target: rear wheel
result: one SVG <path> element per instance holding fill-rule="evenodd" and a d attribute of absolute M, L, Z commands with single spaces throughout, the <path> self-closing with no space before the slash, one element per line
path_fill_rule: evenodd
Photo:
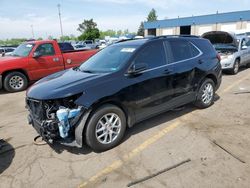
<path fill-rule="evenodd" d="M 240 64 L 240 60 L 238 59 L 236 59 L 234 63 L 234 65 L 232 69 L 230 71 L 231 74 L 236 75 L 239 71 Z"/>
<path fill-rule="evenodd" d="M 202 84 L 198 92 L 197 97 L 195 104 L 198 108 L 206 108 L 212 105 L 214 101 L 215 89 L 215 85 L 212 79 L 207 78 Z"/>
<path fill-rule="evenodd" d="M 246 66 L 246 68 L 250 68 L 250 64 L 249 62 Z"/>
<path fill-rule="evenodd" d="M 126 127 L 126 119 L 125 115 L 121 109 L 113 105 L 104 105 L 96 110 L 90 118 L 90 119 L 87 125 L 85 135 L 87 145 L 91 147 L 93 150 L 98 151 L 103 151 L 108 150 L 114 147 L 119 144 L 124 135 Z"/>
<path fill-rule="evenodd" d="M 4 79 L 4 86 L 5 90 L 7 90 L 9 92 L 16 92 L 21 91 L 27 88 L 28 84 L 28 80 L 26 76 L 23 73 L 19 72 L 11 72 L 7 74 Z"/>

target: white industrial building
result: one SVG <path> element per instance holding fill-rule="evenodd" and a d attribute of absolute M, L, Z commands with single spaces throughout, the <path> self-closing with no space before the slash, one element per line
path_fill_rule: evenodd
<path fill-rule="evenodd" d="M 196 16 L 180 18 L 161 20 L 150 22 L 145 22 L 144 24 L 145 32 L 145 36 L 150 35 L 160 36 L 161 35 L 177 35 L 181 34 L 194 35 L 201 35 L 206 32 L 211 31 L 224 31 L 241 33 L 246 32 L 250 32 L 250 11 L 239 11 L 237 12 L 219 13 L 208 15 Z"/>

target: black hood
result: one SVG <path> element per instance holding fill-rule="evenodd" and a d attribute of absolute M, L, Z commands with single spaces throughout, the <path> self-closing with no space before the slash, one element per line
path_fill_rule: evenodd
<path fill-rule="evenodd" d="M 86 88 L 97 82 L 96 79 L 97 79 L 103 76 L 103 74 L 99 74 L 85 73 L 77 70 L 71 69 L 63 71 L 51 75 L 46 77 L 42 79 L 37 82 L 27 90 L 27 97 L 35 99 L 42 100 L 56 99 L 63 98 L 77 94 L 82 93 L 83 93 Z"/>

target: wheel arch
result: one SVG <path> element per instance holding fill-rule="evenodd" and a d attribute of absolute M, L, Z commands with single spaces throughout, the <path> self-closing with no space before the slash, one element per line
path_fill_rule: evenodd
<path fill-rule="evenodd" d="M 28 73 L 23 69 L 10 69 L 12 70 L 7 70 L 2 73 L 3 79 L 4 80 L 7 75 L 12 72 L 19 72 L 25 75 L 28 80 L 29 83 L 30 79 Z"/>
<path fill-rule="evenodd" d="M 103 99 L 96 102 L 89 107 L 83 115 L 81 121 L 76 127 L 75 131 L 75 135 L 76 143 L 80 146 L 82 147 L 84 142 L 85 142 L 85 133 L 87 126 L 88 123 L 93 113 L 95 113 L 96 110 L 102 106 L 107 105 L 112 105 L 116 106 L 121 109 L 124 113 L 125 117 L 126 117 L 127 127 L 131 127 L 133 124 L 132 119 L 129 115 L 127 108 L 116 100 L 112 99 Z"/>
<path fill-rule="evenodd" d="M 213 81 L 215 85 L 216 88 L 218 84 L 218 81 L 215 75 L 211 74 L 208 74 L 203 80 L 202 82 L 206 79 L 208 78 L 212 80 L 213 80 Z"/>
<path fill-rule="evenodd" d="M 238 60 L 239 60 L 240 63 L 241 61 L 241 57 L 239 56 L 237 57 L 236 57 L 235 61 Z"/>
<path fill-rule="evenodd" d="M 132 121 L 128 110 L 120 101 L 119 103 L 119 100 L 109 98 L 106 98 L 102 99 L 98 101 L 91 105 L 91 109 L 90 118 L 93 112 L 94 113 L 96 110 L 102 106 L 107 105 L 112 105 L 116 106 L 122 110 L 126 118 L 128 128 L 129 127 L 133 126 L 132 125 Z"/>

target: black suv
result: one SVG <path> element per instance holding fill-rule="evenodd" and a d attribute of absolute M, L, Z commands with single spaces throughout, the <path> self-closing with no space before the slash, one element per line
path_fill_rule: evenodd
<path fill-rule="evenodd" d="M 221 70 L 220 59 L 212 45 L 208 40 L 192 36 L 163 36 L 150 39 L 144 39 L 127 41 L 114 44 L 100 51 L 85 62 L 79 67 L 56 73 L 40 80 L 28 89 L 26 101 L 30 113 L 28 117 L 29 122 L 48 143 L 55 141 L 68 145 L 81 147 L 85 143 L 96 151 L 102 151 L 107 150 L 119 144 L 124 134 L 127 127 L 130 127 L 139 122 L 158 114 L 192 102 L 197 106 L 201 108 L 206 108 L 213 104 L 215 92 L 221 84 Z"/>

